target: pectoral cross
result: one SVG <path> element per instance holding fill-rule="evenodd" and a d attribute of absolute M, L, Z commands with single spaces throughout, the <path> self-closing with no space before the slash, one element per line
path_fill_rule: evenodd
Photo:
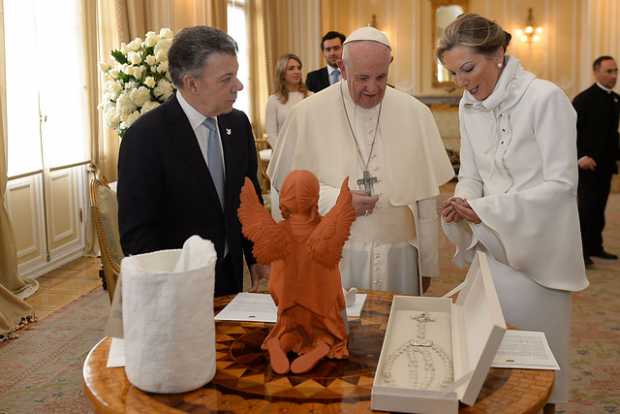
<path fill-rule="evenodd" d="M 369 171 L 364 169 L 363 174 L 363 178 L 356 180 L 356 182 L 361 191 L 362 185 L 363 187 L 363 191 L 369 196 L 371 196 L 373 192 L 373 185 L 378 182 L 378 180 L 376 176 L 371 176 Z"/>

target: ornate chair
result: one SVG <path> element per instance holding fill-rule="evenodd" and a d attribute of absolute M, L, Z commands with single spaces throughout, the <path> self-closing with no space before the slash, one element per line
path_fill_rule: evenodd
<path fill-rule="evenodd" d="M 99 171 L 95 168 L 92 175 L 89 186 L 91 210 L 93 220 L 100 249 L 104 280 L 107 288 L 111 302 L 112 300 L 116 283 L 120 273 L 120 262 L 124 256 L 122 250 L 120 239 L 117 213 L 118 209 L 116 194 L 110 187 L 105 179 L 99 176 Z"/>

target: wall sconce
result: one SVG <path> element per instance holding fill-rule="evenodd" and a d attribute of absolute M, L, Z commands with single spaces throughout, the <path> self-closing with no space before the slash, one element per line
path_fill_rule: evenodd
<path fill-rule="evenodd" d="M 522 42 L 529 43 L 537 43 L 541 40 L 542 28 L 535 26 L 533 16 L 533 12 L 532 8 L 528 8 L 527 26 L 523 29 L 519 29 L 516 31 L 517 35 Z"/>

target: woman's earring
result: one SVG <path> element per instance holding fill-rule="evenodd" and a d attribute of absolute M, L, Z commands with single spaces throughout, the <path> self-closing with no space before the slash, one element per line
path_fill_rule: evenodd
<path fill-rule="evenodd" d="M 497 62 L 497 67 L 501 69 L 503 65 L 500 61 L 498 64 Z"/>

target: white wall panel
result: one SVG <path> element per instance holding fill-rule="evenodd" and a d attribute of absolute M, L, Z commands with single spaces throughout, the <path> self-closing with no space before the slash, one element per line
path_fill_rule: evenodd
<path fill-rule="evenodd" d="M 9 181 L 7 187 L 7 206 L 15 237 L 18 261 L 18 270 L 20 275 L 27 274 L 33 269 L 40 267 L 47 262 L 47 255 L 45 241 L 45 226 L 41 176 L 36 175 Z"/>
<path fill-rule="evenodd" d="M 48 173 L 45 187 L 41 174 L 10 180 L 7 186 L 7 206 L 15 234 L 18 260 L 18 272 L 21 277 L 35 277 L 48 272 L 67 262 L 83 255 L 85 247 L 86 233 L 85 220 L 88 213 L 87 176 L 84 166 L 80 166 Z"/>

